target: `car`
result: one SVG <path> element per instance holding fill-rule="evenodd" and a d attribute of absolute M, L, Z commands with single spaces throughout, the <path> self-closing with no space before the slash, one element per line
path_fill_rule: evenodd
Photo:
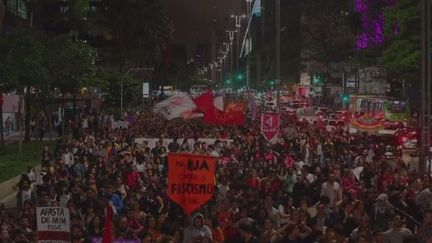
<path fill-rule="evenodd" d="M 404 128 L 405 126 L 402 122 L 398 122 L 386 120 L 383 123 L 384 129 L 387 130 L 396 130 Z"/>

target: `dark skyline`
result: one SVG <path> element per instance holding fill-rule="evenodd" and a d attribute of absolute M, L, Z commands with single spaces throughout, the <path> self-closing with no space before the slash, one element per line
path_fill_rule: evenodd
<path fill-rule="evenodd" d="M 245 6 L 244 0 L 162 0 L 166 7 L 169 15 L 172 20 L 174 29 L 172 41 L 173 44 L 185 44 L 189 50 L 198 44 L 207 44 L 211 43 L 211 36 L 213 28 L 220 31 L 224 31 L 226 17 L 232 14 L 244 13 L 246 11 L 241 11 Z"/>

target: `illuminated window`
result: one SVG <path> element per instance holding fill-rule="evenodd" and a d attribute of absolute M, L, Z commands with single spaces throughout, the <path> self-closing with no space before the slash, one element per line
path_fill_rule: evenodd
<path fill-rule="evenodd" d="M 27 13 L 27 8 L 26 4 L 24 0 L 7 0 L 7 3 L 6 1 L 8 11 L 12 14 L 23 19 L 27 19 L 28 18 Z"/>

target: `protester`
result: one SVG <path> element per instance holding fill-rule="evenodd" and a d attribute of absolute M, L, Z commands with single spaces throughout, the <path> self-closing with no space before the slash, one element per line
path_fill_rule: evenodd
<path fill-rule="evenodd" d="M 431 185 L 429 176 L 422 176 L 398 163 L 390 167 L 371 150 L 374 142 L 368 142 L 365 134 L 350 134 L 343 126 L 329 131 L 318 122 L 312 123 L 283 115 L 280 133 L 274 142 L 268 142 L 261 134 L 259 121 L 246 120 L 244 126 L 206 125 L 201 118 L 193 120 L 175 119 L 168 121 L 148 111 L 134 113 L 134 122 L 125 129 L 112 127 L 113 118 L 104 112 L 88 112 L 74 130 L 73 139 L 60 143 L 53 149 L 45 147 L 42 153 L 40 174 L 29 169 L 18 185 L 17 204 L 17 214 L 1 208 L 1 242 L 18 241 L 25 238 L 30 241 L 37 236 L 36 206 L 67 206 L 71 216 L 71 234 L 73 242 L 88 242 L 100 240 L 107 232 L 116 240 L 132 240 L 144 242 L 183 242 L 187 243 L 204 242 L 264 242 L 279 243 L 300 242 L 305 243 L 326 242 L 399 242 L 411 235 L 426 243 L 432 238 L 430 205 Z M 215 196 L 202 208 L 194 212 L 192 218 L 166 196 L 169 152 L 189 153 L 214 156 L 217 160 Z M 107 205 L 112 205 L 113 220 L 107 220 Z M 112 222 L 112 231 L 108 232 L 108 224 Z"/>

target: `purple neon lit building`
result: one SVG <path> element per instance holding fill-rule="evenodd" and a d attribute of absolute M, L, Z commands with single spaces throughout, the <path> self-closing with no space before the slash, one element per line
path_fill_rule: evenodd
<path fill-rule="evenodd" d="M 396 0 L 355 0 L 355 10 L 359 13 L 360 17 L 360 29 L 359 33 L 357 37 L 357 41 L 356 45 L 358 49 L 365 49 L 375 45 L 381 45 L 385 39 L 384 32 L 384 22 L 385 24 L 384 9 L 385 7 L 389 7 L 394 5 Z"/>

